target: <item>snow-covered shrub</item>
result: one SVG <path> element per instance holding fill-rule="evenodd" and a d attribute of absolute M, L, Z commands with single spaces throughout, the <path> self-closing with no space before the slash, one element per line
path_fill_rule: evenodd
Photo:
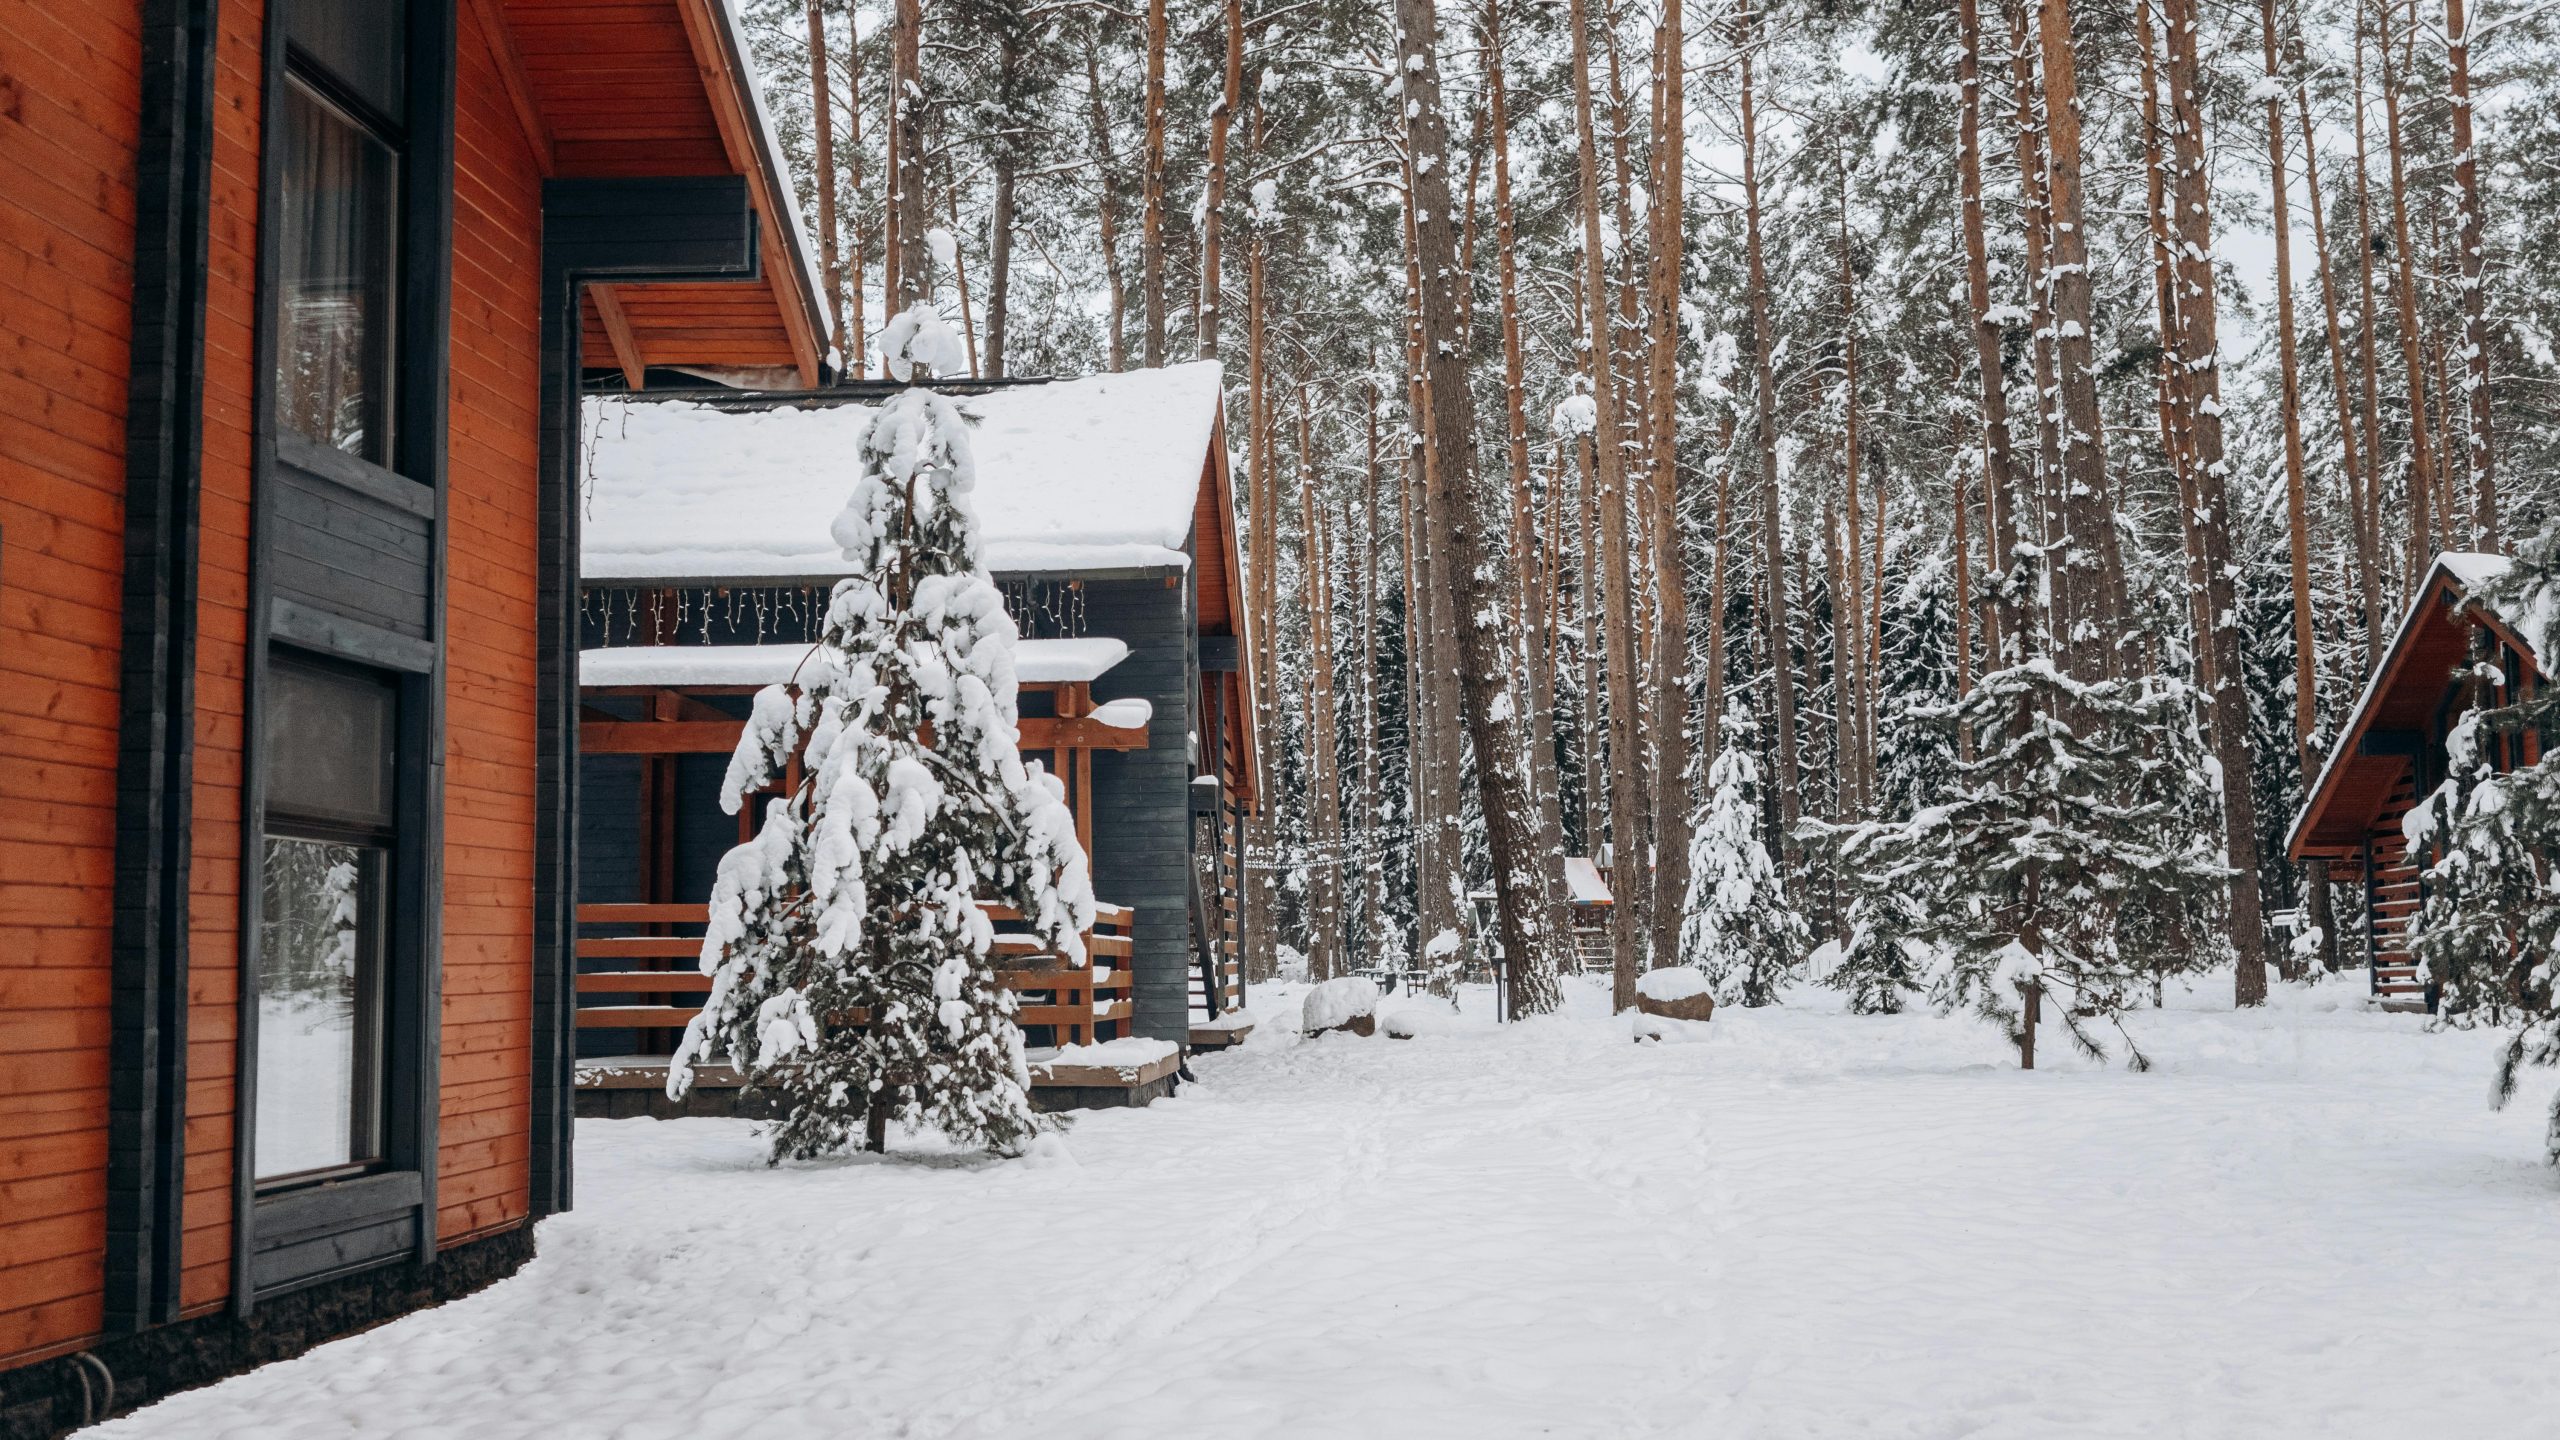
<path fill-rule="evenodd" d="M 2560 701 L 2546 681 L 2527 699 L 2500 695 L 2504 677 L 2494 665 L 2476 662 L 2469 677 L 2484 698 L 2506 699 L 2465 713 L 2448 736 L 2448 777 L 2405 822 L 2414 852 L 2432 853 L 2411 945 L 2427 979 L 2439 988 L 2442 1023 L 2456 1027 L 2502 1027 L 2513 1032 L 2500 1057 L 2492 1101 L 2500 1106 L 2513 1096 L 2522 1067 L 2560 1065 L 2560 872 L 2560 764 L 2547 740 L 2560 723 Z M 2478 586 L 2477 601 L 2516 627 L 2538 657 L 2560 656 L 2560 529 L 2553 529 L 2523 546 L 2507 573 Z M 2492 748 L 2506 745 L 2513 756 L 2531 736 L 2545 737 L 2540 760 L 2499 773 Z M 2555 1101 L 2545 1144 L 2552 1161 L 2560 1164 L 2560 1100 Z"/>
<path fill-rule="evenodd" d="M 1940 1009 L 1971 1009 L 2017 1038 L 2022 1032 L 2020 985 L 2039 986 L 2076 1045 L 2094 1058 L 2104 1054 L 2089 1022 L 2110 1021 L 2164 975 L 2208 967 L 2227 951 L 2219 926 L 2229 873 L 2220 858 L 2212 792 L 2192 688 L 2158 675 L 2083 683 L 2040 658 L 1987 674 L 1961 703 L 1940 714 L 1970 736 L 1974 758 L 1960 765 L 1950 797 L 1898 823 L 1809 828 L 1838 841 L 1854 933 L 1834 983 L 1881 1009 L 1906 981 L 1922 983 Z M 1934 957 L 1926 976 L 1905 973 L 1914 952 Z"/>
<path fill-rule="evenodd" d="M 1680 960 L 1708 978 L 1719 1001 L 1754 1006 L 1773 1003 L 1792 966 L 1810 947 L 1809 928 L 1791 903 L 1777 865 L 1761 837 L 1762 795 L 1753 721 L 1747 710 L 1737 706 L 1723 715 L 1722 744 L 1707 776 L 1708 794 L 1694 824 L 1690 850 L 1690 882 L 1680 930 Z"/>
<path fill-rule="evenodd" d="M 670 1065 L 669 1094 L 684 1094 L 695 1062 L 724 1051 L 752 1085 L 780 1091 L 786 1107 L 770 1138 L 775 1160 L 841 1150 L 878 1104 L 903 1125 L 930 1124 L 960 1143 L 1010 1151 L 1035 1132 L 1021 1034 L 990 959 L 992 926 L 977 902 L 988 898 L 1016 908 L 1027 931 L 1076 960 L 1094 908 L 1087 868 L 1059 782 L 1016 751 L 1015 626 L 979 558 L 968 425 L 946 397 L 911 388 L 884 403 L 860 444 L 858 480 L 832 531 L 855 573 L 835 587 L 820 644 L 803 671 L 798 696 L 774 686 L 759 694 L 723 784 L 723 805 L 733 812 L 780 777 L 796 751 L 804 766 L 798 786 L 767 804 L 759 831 L 720 862 L 701 964 L 714 983 Z M 948 330 L 921 305 L 894 330 L 919 350 L 940 350 Z"/>

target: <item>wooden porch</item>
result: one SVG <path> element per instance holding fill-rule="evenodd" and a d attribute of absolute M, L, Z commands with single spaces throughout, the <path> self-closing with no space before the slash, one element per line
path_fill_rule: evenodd
<path fill-rule="evenodd" d="M 698 969 L 708 909 L 707 904 L 597 904 L 578 907 L 577 1028 L 582 1035 L 604 1032 L 628 1034 L 629 1049 L 577 1061 L 578 1113 L 603 1117 L 737 1112 L 734 1094 L 744 1083 L 739 1070 L 725 1062 L 696 1066 L 695 1091 L 707 1094 L 703 1103 L 678 1105 L 663 1096 L 670 1060 L 684 1029 L 701 1009 L 712 980 Z M 1017 1020 L 1032 1051 L 1100 1044 L 1132 1033 L 1131 912 L 1124 907 L 1098 903 L 1094 927 L 1084 934 L 1085 960 L 1075 964 L 1025 931 L 1005 929 L 1021 917 L 1006 906 L 981 905 L 998 929 L 994 945 L 999 983 L 1017 996 Z M 1040 1090 L 1153 1085 L 1164 1077 L 1153 1072 L 1127 1080 L 1073 1066 L 1050 1075 L 1035 1066 L 1035 1104 Z M 866 1024 L 868 1016 L 859 1012 L 843 1017 L 848 1024 Z"/>

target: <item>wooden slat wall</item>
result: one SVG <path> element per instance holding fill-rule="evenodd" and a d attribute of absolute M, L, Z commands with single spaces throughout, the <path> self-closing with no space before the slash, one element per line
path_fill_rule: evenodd
<path fill-rule="evenodd" d="M 262 5 L 224 5 L 219 12 L 204 407 L 191 886 L 187 1154 L 182 1299 L 189 1312 L 208 1312 L 225 1302 L 230 1291 L 236 1086 L 243 729 L 255 365 L 258 187 L 264 35 Z"/>
<path fill-rule="evenodd" d="M 535 511 L 539 393 L 540 172 L 474 8 L 465 7 L 458 44 L 455 240 L 448 518 L 446 833 L 438 1233 L 447 1245 L 520 1221 L 528 1213 L 535 745 Z"/>
<path fill-rule="evenodd" d="M 0 1362 L 77 1341 L 100 1327 L 105 1228 L 110 922 L 118 719 L 124 422 L 130 324 L 134 154 L 139 128 L 141 40 L 134 6 L 63 7 L 34 0 L 0 0 L 0 416 L 0 671 Z"/>
<path fill-rule="evenodd" d="M 1135 1034 L 1182 1041 L 1188 1037 L 1188 990 L 1193 963 L 1190 905 L 1190 699 L 1195 658 L 1189 588 L 1157 579 L 1087 581 L 1086 602 L 1089 632 L 1126 640 L 1132 653 L 1092 685 L 1095 701 L 1142 696 L 1153 705 L 1147 749 L 1094 756 L 1093 881 L 1097 893 L 1134 910 Z"/>

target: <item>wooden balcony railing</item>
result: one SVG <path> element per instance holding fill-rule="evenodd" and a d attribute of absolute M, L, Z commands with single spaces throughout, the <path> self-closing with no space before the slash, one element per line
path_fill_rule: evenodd
<path fill-rule="evenodd" d="M 706 904 L 597 904 L 578 907 L 577 1028 L 584 1030 L 631 1030 L 639 1033 L 644 1054 L 671 1054 L 678 1034 L 699 1011 L 712 982 L 697 969 L 707 917 Z M 1097 1043 L 1132 1033 L 1131 912 L 1125 907 L 1098 903 L 1094 928 L 1085 935 L 1086 961 L 1072 965 L 1019 926 L 1021 917 L 1006 906 L 982 906 L 996 927 L 995 953 L 999 982 L 1019 996 L 1018 1022 L 1027 1030 L 1045 1030 L 1050 1045 Z"/>

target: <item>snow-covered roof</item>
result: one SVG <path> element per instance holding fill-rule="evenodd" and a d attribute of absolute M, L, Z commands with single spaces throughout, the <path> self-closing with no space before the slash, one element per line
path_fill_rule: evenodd
<path fill-rule="evenodd" d="M 845 562 L 831 540 L 831 524 L 853 487 L 856 446 L 874 411 L 851 403 L 736 410 L 689 402 L 597 395 L 586 400 L 587 468 L 582 576 L 589 582 L 819 580 L 844 574 Z M 1204 468 L 1218 434 L 1222 370 L 1213 361 L 959 396 L 959 409 L 972 420 L 983 559 L 998 574 L 1075 573 L 1185 566 Z"/>
<path fill-rule="evenodd" d="M 1613 897 L 1593 860 L 1582 856 L 1566 856 L 1563 865 L 1563 874 L 1569 903 L 1577 905 L 1605 905 L 1613 903 Z"/>
<path fill-rule="evenodd" d="M 738 687 L 790 683 L 815 649 L 805 644 L 705 646 L 623 646 L 583 650 L 580 659 L 580 684 L 594 687 Z M 1109 638 L 1018 640 L 1015 647 L 1016 679 L 1023 684 L 1089 683 L 1120 663 L 1129 654 L 1126 642 Z"/>
<path fill-rule="evenodd" d="M 802 213 L 771 110 L 764 95 L 764 79 L 757 66 L 739 0 L 725 0 L 719 8 L 722 36 L 737 71 L 738 86 L 751 109 L 751 119 L 765 180 L 789 224 L 781 240 L 796 262 L 810 319 L 816 326 L 821 350 L 833 353 L 822 310 L 827 290 L 815 248 L 810 242 L 811 229 Z"/>
<path fill-rule="evenodd" d="M 2436 563 L 2444 568 L 2468 589 L 2474 589 L 2482 584 L 2504 575 L 2510 568 L 2512 563 L 2509 557 L 2492 553 L 2472 552 L 2443 552 L 2436 557 Z"/>

